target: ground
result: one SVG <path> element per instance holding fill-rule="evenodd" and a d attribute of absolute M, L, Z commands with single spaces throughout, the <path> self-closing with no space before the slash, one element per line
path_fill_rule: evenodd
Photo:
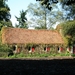
<path fill-rule="evenodd" d="M 58 74 L 63 75 L 64 74 L 68 75 L 71 74 L 69 75 L 75 74 L 75 58 L 69 57 L 60 57 L 56 58 L 58 57 L 55 57 L 51 58 L 27 58 L 19 59 L 21 58 L 17 59 L 0 59 L 0 75 L 48 75 L 52 74 L 50 75 L 55 74 L 55 75 Z"/>

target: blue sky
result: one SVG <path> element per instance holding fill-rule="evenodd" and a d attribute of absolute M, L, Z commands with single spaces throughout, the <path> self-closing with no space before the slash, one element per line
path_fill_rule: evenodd
<path fill-rule="evenodd" d="M 11 20 L 13 25 L 15 25 L 16 22 L 17 24 L 15 16 L 19 17 L 20 11 L 23 10 L 21 9 L 26 10 L 28 5 L 31 3 L 34 3 L 32 4 L 36 3 L 36 0 L 8 0 L 8 2 L 7 3 L 10 8 Z"/>

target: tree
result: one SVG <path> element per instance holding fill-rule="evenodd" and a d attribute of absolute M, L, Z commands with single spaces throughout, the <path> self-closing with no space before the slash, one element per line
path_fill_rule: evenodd
<path fill-rule="evenodd" d="M 60 8 L 59 10 L 58 5 L 53 5 L 53 8 L 58 8 L 58 10 L 53 10 L 51 11 L 45 8 L 47 7 L 45 5 L 44 7 L 40 5 L 40 3 L 36 4 L 31 4 L 28 6 L 28 10 L 31 16 L 31 14 L 33 15 L 31 17 L 33 18 L 30 20 L 35 21 L 35 23 L 33 22 L 36 29 L 52 29 L 53 24 L 54 24 L 58 21 L 63 19 L 61 18 L 63 15 L 62 11 L 60 11 Z M 55 13 L 56 11 L 56 15 Z"/>
<path fill-rule="evenodd" d="M 51 10 L 52 7 L 53 9 L 52 5 L 54 4 L 61 3 L 63 9 L 66 9 L 63 11 L 66 11 L 67 15 L 66 19 L 68 20 L 75 19 L 75 0 L 35 0 L 38 1 L 42 4 L 40 5 L 44 5 L 42 6 L 46 5 L 46 8 L 50 10 Z"/>
<path fill-rule="evenodd" d="M 75 43 L 75 20 L 71 21 L 68 21 L 64 23 L 61 24 L 63 33 L 66 38 L 68 39 L 69 45 L 71 45 Z"/>
<path fill-rule="evenodd" d="M 0 3 L 0 21 L 4 21 L 2 20 L 9 21 L 10 19 L 10 12 L 9 14 L 10 9 L 6 3 L 5 4 L 6 0 L 1 0 Z"/>
<path fill-rule="evenodd" d="M 40 1 L 43 6 L 44 4 L 48 6 L 46 7 L 49 7 L 49 5 L 54 4 L 52 3 L 57 4 L 59 2 L 60 2 L 64 5 L 68 5 L 75 4 L 75 0 L 37 0 L 35 1 Z"/>
<path fill-rule="evenodd" d="M 39 3 L 38 5 L 36 4 L 31 4 L 33 3 L 29 4 L 28 8 L 28 12 L 33 15 L 31 16 L 32 18 L 31 19 L 33 22 L 34 20 L 36 24 L 35 28 L 40 29 L 47 29 L 46 20 L 47 19 L 46 16 L 46 11 L 44 7 L 40 7 Z"/>
<path fill-rule="evenodd" d="M 10 9 L 6 3 L 7 0 L 0 0 L 0 31 L 2 29 L 3 26 L 7 26 L 8 27 L 8 26 L 11 26 L 12 27 L 12 23 L 11 23 L 10 18 L 11 18 L 11 16 L 9 12 L 10 11 Z M 11 24 L 9 25 L 9 23 Z M 10 22 L 8 23 L 8 22 Z M 8 24 L 7 24 L 8 23 Z"/>
<path fill-rule="evenodd" d="M 61 1 L 63 5 L 70 5 L 75 4 L 75 0 L 59 0 Z"/>
<path fill-rule="evenodd" d="M 21 12 L 20 10 L 20 17 L 15 16 L 17 20 L 19 23 L 19 25 L 16 24 L 16 27 L 21 28 L 26 28 L 27 30 L 28 27 L 26 22 L 27 20 L 26 16 L 27 12 L 27 9 L 26 11 L 22 10 Z"/>
<path fill-rule="evenodd" d="M 67 18 L 69 20 L 73 20 L 71 19 L 75 20 L 75 5 L 68 5 L 70 6 L 65 6 L 64 8 L 67 13 L 68 11 Z"/>
<path fill-rule="evenodd" d="M 47 7 L 50 11 L 52 8 L 51 4 L 55 3 L 59 3 L 58 2 L 57 0 L 37 0 L 35 1 L 40 1 L 41 5 L 46 5 L 46 9 Z"/>

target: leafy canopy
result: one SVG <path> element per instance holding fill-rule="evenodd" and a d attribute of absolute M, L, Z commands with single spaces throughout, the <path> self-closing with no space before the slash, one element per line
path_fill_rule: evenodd
<path fill-rule="evenodd" d="M 9 10 L 10 12 L 10 9 L 6 3 L 7 0 L 0 0 L 0 30 L 1 30 L 3 26 L 12 27 L 12 24 L 10 20 L 11 16 Z"/>
<path fill-rule="evenodd" d="M 28 27 L 26 23 L 27 19 L 26 17 L 27 11 L 26 9 L 26 11 L 22 10 L 21 12 L 20 10 L 20 17 L 15 16 L 18 22 L 19 22 L 18 26 L 16 23 L 16 27 L 21 28 L 26 28 L 27 30 Z"/>
<path fill-rule="evenodd" d="M 70 19 L 75 19 L 75 0 L 37 0 L 35 1 L 39 1 L 43 7 L 45 5 L 47 9 L 52 10 L 53 6 L 51 5 L 60 3 L 61 4 L 63 9 L 64 9 L 65 12 L 66 10 L 66 14 L 68 12 L 66 20 L 67 19 L 72 20 Z"/>
<path fill-rule="evenodd" d="M 6 0 L 0 0 L 0 21 L 9 21 L 11 16 L 9 12 L 10 10 L 10 9 L 6 3 Z"/>
<path fill-rule="evenodd" d="M 60 21 L 60 22 L 64 20 L 65 16 L 64 18 L 64 12 L 63 14 L 62 10 L 60 10 L 58 5 L 53 5 L 53 7 L 55 10 L 51 9 L 53 10 L 51 11 L 47 9 L 46 8 L 46 7 L 41 5 L 40 3 L 34 4 L 30 3 L 32 4 L 29 4 L 28 9 L 28 11 L 31 17 L 31 19 L 30 19 L 33 25 L 34 28 L 35 26 L 35 29 L 53 29 L 53 26 L 55 23 Z M 57 9 L 58 10 L 56 10 L 56 9 Z"/>
<path fill-rule="evenodd" d="M 62 24 L 62 30 L 65 37 L 68 38 L 70 44 L 74 44 L 75 42 L 75 20 L 71 21 L 68 21 Z"/>

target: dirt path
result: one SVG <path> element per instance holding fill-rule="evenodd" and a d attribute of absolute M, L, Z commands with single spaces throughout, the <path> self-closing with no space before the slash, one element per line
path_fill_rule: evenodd
<path fill-rule="evenodd" d="M 67 58 L 61 59 L 63 58 L 58 59 L 56 58 L 52 59 L 48 58 L 44 58 L 36 59 L 27 58 L 25 59 L 0 59 L 0 75 L 48 75 L 52 74 L 50 75 L 55 74 L 55 75 L 57 74 L 64 75 L 62 74 L 70 75 L 68 74 L 72 75 L 75 74 L 75 59 L 73 58 Z"/>

